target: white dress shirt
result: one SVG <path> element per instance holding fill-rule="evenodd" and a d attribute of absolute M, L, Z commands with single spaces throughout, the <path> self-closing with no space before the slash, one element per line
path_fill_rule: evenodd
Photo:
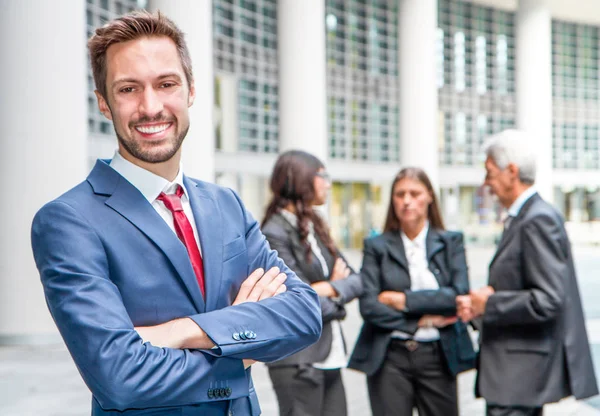
<path fill-rule="evenodd" d="M 140 191 L 140 192 L 172 230 L 176 235 L 174 224 L 173 216 L 170 210 L 168 210 L 162 201 L 156 200 L 160 193 L 171 194 L 175 193 L 177 185 L 181 186 L 184 192 L 181 198 L 182 207 L 192 227 L 197 245 L 201 254 L 201 247 L 199 243 L 199 237 L 194 217 L 189 200 L 188 192 L 183 182 L 183 175 L 181 165 L 175 180 L 171 182 L 155 174 L 132 163 L 124 158 L 116 151 L 114 156 L 109 165 L 113 169 Z"/>
<path fill-rule="evenodd" d="M 329 354 L 326 359 L 318 363 L 313 363 L 313 367 L 321 369 L 337 369 L 346 367 L 347 361 L 342 332 L 341 325 L 339 321 L 335 319 L 331 321 L 332 333 L 332 344 Z M 322 268 L 324 276 L 329 276 L 329 269 L 324 258 L 314 234 L 314 228 L 312 223 L 309 223 L 309 232 L 307 239 L 313 254 L 318 260 Z M 297 229 L 297 217 L 293 212 L 281 209 L 281 214 L 293 227 Z"/>
<path fill-rule="evenodd" d="M 426 239 L 429 228 L 429 224 L 427 221 L 420 233 L 412 240 L 401 231 L 401 236 L 408 263 L 411 282 L 411 291 L 428 290 L 435 290 L 439 289 L 439 284 L 432 272 L 429 270 L 427 256 L 426 243 Z M 401 331 L 393 331 L 392 337 L 404 339 L 413 339 L 417 341 L 426 342 L 434 341 L 439 339 L 439 332 L 437 328 L 419 328 L 413 336 Z"/>

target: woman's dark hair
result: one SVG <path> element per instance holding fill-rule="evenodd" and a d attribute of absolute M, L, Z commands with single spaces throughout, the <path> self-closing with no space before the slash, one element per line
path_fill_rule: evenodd
<path fill-rule="evenodd" d="M 432 201 L 428 208 L 428 218 L 430 225 L 434 228 L 442 230 L 445 229 L 440 211 L 439 206 L 433 187 L 429 178 L 423 169 L 415 167 L 408 167 L 401 170 L 396 176 L 391 187 L 390 200 L 386 219 L 384 227 L 384 232 L 391 231 L 399 231 L 401 227 L 400 221 L 395 212 L 393 202 L 394 188 L 399 181 L 406 178 L 416 180 L 423 184 L 431 195 Z"/>
<path fill-rule="evenodd" d="M 311 208 L 315 197 L 314 179 L 319 170 L 324 168 L 323 163 L 315 156 L 306 152 L 298 150 L 291 150 L 281 154 L 275 164 L 270 181 L 270 188 L 272 192 L 272 199 L 268 205 L 261 225 L 265 224 L 272 216 L 290 204 L 293 204 L 298 221 L 298 230 L 301 242 L 306 249 L 306 260 L 311 262 L 311 249 L 307 239 L 309 232 L 309 222 L 313 223 L 315 233 L 334 257 L 337 251 L 334 243 L 329 234 L 328 227 L 320 216 Z"/>

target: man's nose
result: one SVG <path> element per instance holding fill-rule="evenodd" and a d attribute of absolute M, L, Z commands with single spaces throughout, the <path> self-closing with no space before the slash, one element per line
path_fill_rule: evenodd
<path fill-rule="evenodd" d="M 141 114 L 146 116 L 153 117 L 162 112 L 163 108 L 163 104 L 159 96 L 154 88 L 146 88 L 143 93 L 142 98 L 140 102 L 139 110 Z"/>

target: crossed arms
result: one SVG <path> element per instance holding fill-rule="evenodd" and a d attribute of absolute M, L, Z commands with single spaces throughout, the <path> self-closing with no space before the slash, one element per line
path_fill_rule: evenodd
<path fill-rule="evenodd" d="M 37 213 L 32 226 L 32 245 L 49 309 L 84 380 L 102 407 L 106 409 L 119 409 L 186 405 L 206 400 L 206 391 L 214 381 L 227 380 L 232 390 L 231 399 L 247 396 L 249 385 L 242 360 L 269 361 L 285 357 L 315 342 L 320 335 L 322 323 L 316 294 L 287 268 L 268 247 L 253 218 L 239 204 L 244 216 L 245 237 L 250 269 L 278 267 L 286 276 L 286 290 L 275 289 L 276 296 L 262 298 L 252 288 L 246 296 L 240 291 L 238 304 L 182 319 L 187 330 L 192 320 L 198 328 L 192 335 L 179 328 L 185 334 L 182 346 L 210 347 L 216 345 L 215 349 L 185 349 L 161 348 L 143 342 L 133 324 L 120 292 L 110 275 L 111 266 L 100 230 L 93 226 L 88 212 L 71 201 L 67 203 L 59 200 L 48 204 Z M 259 337 L 241 342 L 232 341 L 230 327 L 259 325 L 263 328 Z M 271 282 L 280 282 L 282 278 L 274 271 L 269 274 Z"/>

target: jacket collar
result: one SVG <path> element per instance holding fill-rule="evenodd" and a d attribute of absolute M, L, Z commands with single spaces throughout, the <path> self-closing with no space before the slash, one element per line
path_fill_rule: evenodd
<path fill-rule="evenodd" d="M 406 257 L 405 250 L 401 235 L 399 231 L 390 231 L 385 233 L 388 250 L 392 258 L 393 258 L 403 267 L 408 271 L 408 262 Z M 438 230 L 430 226 L 426 238 L 426 254 L 429 263 L 435 255 L 444 248 L 445 244 L 441 234 Z"/>
<path fill-rule="evenodd" d="M 511 220 L 509 228 L 503 233 L 495 254 L 490 263 L 490 268 L 494 262 L 499 254 L 508 246 L 508 244 L 516 232 L 517 226 L 534 204 L 539 200 L 542 199 L 536 191 L 530 198 L 528 198 L 522 206 L 517 216 Z"/>

